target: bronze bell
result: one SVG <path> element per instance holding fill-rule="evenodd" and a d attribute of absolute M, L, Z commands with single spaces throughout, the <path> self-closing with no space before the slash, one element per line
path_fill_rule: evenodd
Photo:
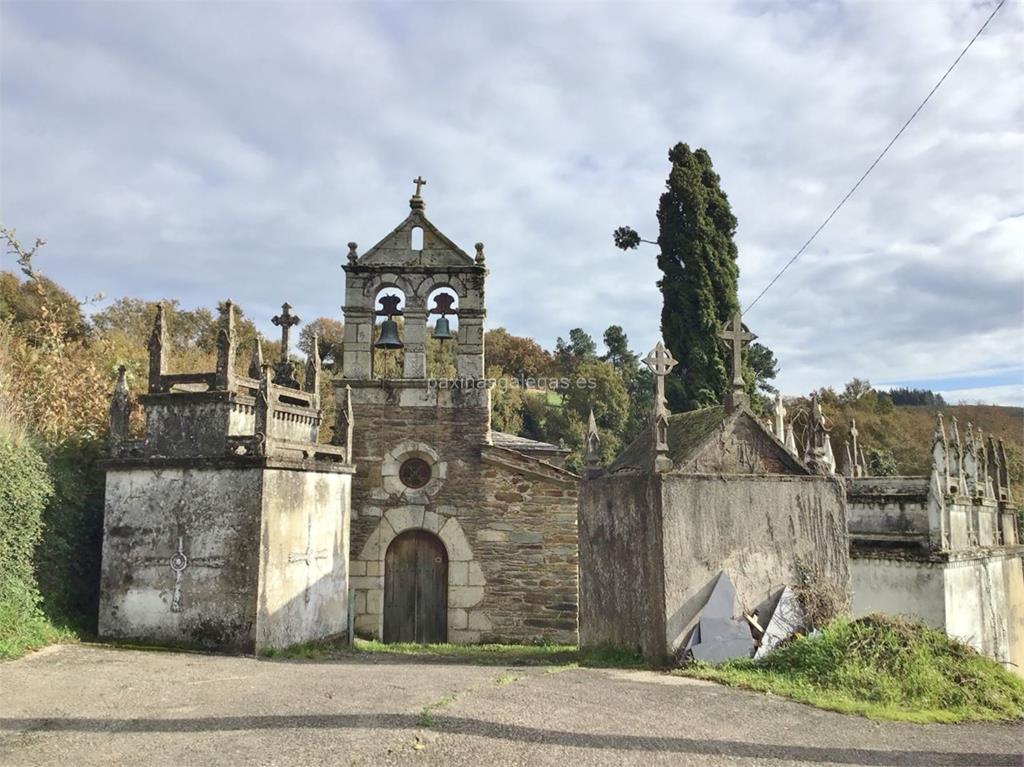
<path fill-rule="evenodd" d="M 436 321 L 432 334 L 433 338 L 440 341 L 449 340 L 453 337 L 450 328 L 450 324 L 448 318 L 443 316 Z"/>
<path fill-rule="evenodd" d="M 381 323 L 381 328 L 380 335 L 373 348 L 382 349 L 399 349 L 403 348 L 403 344 L 398 335 L 398 326 L 397 322 L 389 317 Z"/>

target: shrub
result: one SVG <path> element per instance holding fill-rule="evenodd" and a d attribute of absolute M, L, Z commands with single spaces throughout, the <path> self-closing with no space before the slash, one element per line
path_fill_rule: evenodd
<path fill-rule="evenodd" d="M 33 554 L 43 532 L 42 515 L 53 490 L 45 463 L 40 455 L 25 441 L 16 440 L 7 429 L 0 429 L 0 657 L 9 657 L 20 654 L 24 649 L 40 645 L 52 640 L 53 629 L 48 625 L 39 609 L 40 597 L 33 571 Z"/>

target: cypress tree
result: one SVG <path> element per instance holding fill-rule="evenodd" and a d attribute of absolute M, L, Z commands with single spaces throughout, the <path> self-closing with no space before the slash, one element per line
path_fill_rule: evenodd
<path fill-rule="evenodd" d="M 670 151 L 671 170 L 659 203 L 658 265 L 664 275 L 657 284 L 663 295 L 661 328 L 664 341 L 680 364 L 667 381 L 667 394 L 672 410 L 689 410 L 722 402 L 730 382 L 728 354 L 718 335 L 719 328 L 738 309 L 737 286 L 738 276 L 737 249 L 733 239 L 737 223 L 708 153 L 702 147 L 692 152 L 686 143 L 678 143 Z"/>

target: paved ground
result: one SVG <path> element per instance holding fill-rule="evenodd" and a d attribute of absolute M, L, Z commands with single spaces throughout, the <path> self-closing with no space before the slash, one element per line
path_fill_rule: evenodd
<path fill-rule="evenodd" d="M 885 724 L 824 712 L 789 701 L 649 672 L 580 669 L 552 671 L 427 662 L 393 656 L 366 656 L 334 662 L 289 661 L 63 646 L 0 666 L 0 764 L 7 765 L 275 765 L 530 765 L 661 764 L 684 765 L 957 765 L 1022 765 L 1023 732 L 1020 727 L 993 725 L 956 726 Z"/>

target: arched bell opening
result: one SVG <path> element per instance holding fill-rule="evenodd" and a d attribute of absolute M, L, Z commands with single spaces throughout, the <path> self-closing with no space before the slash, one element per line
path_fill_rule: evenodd
<path fill-rule="evenodd" d="M 448 554 L 444 544 L 438 536 L 426 530 L 414 529 L 400 534 L 393 539 L 386 551 L 384 573 L 383 642 L 447 643 L 448 579 Z"/>
<path fill-rule="evenodd" d="M 404 350 L 404 317 L 406 297 L 402 290 L 394 286 L 388 286 L 380 289 L 375 296 L 374 305 L 375 320 L 373 329 L 372 368 L 374 378 L 399 378 L 403 376 Z"/>
<path fill-rule="evenodd" d="M 455 290 L 447 286 L 441 286 L 433 290 L 427 297 L 427 376 L 436 379 L 451 379 L 457 377 L 457 365 L 459 296 Z"/>

